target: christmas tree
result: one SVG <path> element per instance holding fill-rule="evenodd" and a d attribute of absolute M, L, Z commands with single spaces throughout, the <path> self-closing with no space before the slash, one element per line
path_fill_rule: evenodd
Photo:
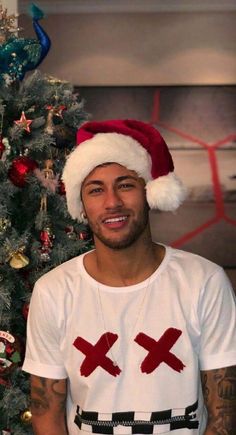
<path fill-rule="evenodd" d="M 76 129 L 87 119 L 83 102 L 70 84 L 53 77 L 43 75 L 35 68 L 40 64 L 50 48 L 50 40 L 38 22 L 43 16 L 39 9 L 33 7 L 33 24 L 38 39 L 18 38 L 14 25 L 15 15 L 8 16 L 7 11 L 0 7 L 0 433 L 4 435 L 8 434 L 21 435 L 32 433 L 29 399 L 29 378 L 21 369 L 24 356 L 27 316 L 31 294 L 35 281 L 42 275 L 59 264 L 91 248 L 92 244 L 86 227 L 73 221 L 67 213 L 64 187 L 61 176 L 66 157 L 75 144 Z M 30 70 L 35 70 L 25 78 L 25 73 Z"/>

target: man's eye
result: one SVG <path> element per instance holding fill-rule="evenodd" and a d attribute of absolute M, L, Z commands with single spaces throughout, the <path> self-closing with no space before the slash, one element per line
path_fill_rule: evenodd
<path fill-rule="evenodd" d="M 130 189 L 134 188 L 134 184 L 130 183 L 123 183 L 119 185 L 119 189 Z"/>
<path fill-rule="evenodd" d="M 87 193 L 92 194 L 97 194 L 102 192 L 102 188 L 100 187 L 96 187 L 98 188 L 94 188 L 88 191 L 90 192 Z"/>

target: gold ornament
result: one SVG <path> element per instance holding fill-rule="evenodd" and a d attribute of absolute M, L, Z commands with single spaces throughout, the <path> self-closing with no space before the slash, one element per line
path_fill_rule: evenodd
<path fill-rule="evenodd" d="M 41 170 L 37 168 L 34 170 L 34 174 L 45 188 L 49 190 L 54 193 L 55 193 L 58 186 L 58 182 L 59 174 L 55 175 L 52 168 L 53 166 L 53 160 L 49 159 L 45 161 L 45 169 Z M 43 194 L 41 198 L 41 206 L 40 210 L 46 212 L 47 210 L 47 194 Z"/>
<path fill-rule="evenodd" d="M 72 225 L 68 225 L 65 229 L 65 231 L 67 235 L 68 238 L 72 240 L 76 240 L 77 239 L 77 235 L 74 229 L 74 226 Z"/>
<path fill-rule="evenodd" d="M 23 254 L 25 247 L 21 247 L 23 248 L 19 248 L 18 250 L 11 253 L 8 260 L 10 259 L 10 266 L 15 269 L 20 269 L 28 265 L 29 263 L 29 258 Z"/>
<path fill-rule="evenodd" d="M 67 106 L 60 105 L 56 106 L 48 106 L 46 107 L 48 111 L 45 129 L 44 129 L 47 134 L 55 138 L 55 143 L 53 144 L 56 148 L 60 148 L 62 149 L 67 148 L 71 148 L 75 142 L 75 134 L 73 129 L 64 124 L 63 120 L 63 116 L 62 114 L 66 107 Z M 58 124 L 54 124 L 54 116 L 62 118 L 62 122 Z"/>
<path fill-rule="evenodd" d="M 22 422 L 25 424 L 30 424 L 32 419 L 32 414 L 30 410 L 28 409 L 26 409 L 26 410 L 22 412 L 20 417 Z"/>
<path fill-rule="evenodd" d="M 47 78 L 47 82 L 53 85 L 56 85 L 69 83 L 69 82 L 64 80 L 60 80 L 59 78 L 54 77 L 50 75 L 48 75 Z"/>
<path fill-rule="evenodd" d="M 16 27 L 16 24 L 17 16 L 13 14 L 9 15 L 7 15 L 7 9 L 3 9 L 3 5 L 0 5 L 0 44 L 4 43 L 11 35 L 13 33 L 15 33 L 22 29 L 18 28 L 20 27 Z"/>
<path fill-rule="evenodd" d="M 7 229 L 8 228 L 11 226 L 11 223 L 9 219 L 8 218 L 0 217 L 0 235 L 4 234 L 4 233 Z"/>
<path fill-rule="evenodd" d="M 66 108 L 67 107 L 63 105 L 55 106 L 50 105 L 45 108 L 49 111 L 48 112 L 47 119 L 45 128 L 45 132 L 49 134 L 49 135 L 53 135 L 55 131 L 59 128 L 59 126 L 55 126 L 53 121 L 53 117 L 55 116 L 61 118 L 63 118 L 62 113 Z"/>
<path fill-rule="evenodd" d="M 47 159 L 45 162 L 45 169 L 44 167 L 43 172 L 45 179 L 52 179 L 54 178 L 54 174 L 52 169 L 53 165 L 53 161 L 51 159 Z"/>

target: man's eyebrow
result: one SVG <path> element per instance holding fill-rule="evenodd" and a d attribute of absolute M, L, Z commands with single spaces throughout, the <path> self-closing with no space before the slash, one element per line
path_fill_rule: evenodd
<path fill-rule="evenodd" d="M 117 183 L 130 179 L 136 181 L 137 181 L 138 177 L 133 176 L 129 175 L 125 175 L 127 176 L 122 176 L 118 177 L 115 179 L 115 183 Z M 105 183 L 103 181 L 94 179 L 95 180 L 90 180 L 85 183 L 84 186 L 85 187 L 96 184 L 97 185 L 101 186 Z"/>
<path fill-rule="evenodd" d="M 100 180 L 91 180 L 87 181 L 84 185 L 84 187 L 86 187 L 93 184 L 101 185 L 105 184 Z"/>
<path fill-rule="evenodd" d="M 125 175 L 127 176 L 121 176 L 119 177 L 114 181 L 119 182 L 127 180 L 125 179 L 130 179 L 136 181 L 137 181 L 138 177 L 137 175 L 137 177 L 129 175 Z"/>

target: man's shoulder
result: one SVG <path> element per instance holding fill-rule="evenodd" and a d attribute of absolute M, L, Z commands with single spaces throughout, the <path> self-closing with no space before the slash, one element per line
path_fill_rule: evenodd
<path fill-rule="evenodd" d="M 75 280 L 80 275 L 83 273 L 83 258 L 85 254 L 81 254 L 59 265 L 52 269 L 48 272 L 43 275 L 37 280 L 36 285 L 40 287 L 44 287 L 52 284 L 55 286 L 60 286 Z"/>
<path fill-rule="evenodd" d="M 170 260 L 171 260 L 169 264 L 180 268 L 188 274 L 195 274 L 200 273 L 206 277 L 208 277 L 216 273 L 224 273 L 222 267 L 209 259 L 197 254 L 187 251 L 170 247 L 169 246 L 170 254 Z"/>
<path fill-rule="evenodd" d="M 214 295 L 232 291 L 232 286 L 223 268 L 214 262 L 206 258 L 196 254 L 182 250 L 173 248 L 167 248 L 167 255 L 169 253 L 169 261 L 167 262 L 167 266 L 164 270 L 168 284 L 170 283 L 181 289 L 181 295 L 191 295 L 192 300 L 197 301 L 199 296 L 207 293 L 212 294 L 213 290 Z"/>
<path fill-rule="evenodd" d="M 201 255 L 188 251 L 183 250 L 178 248 L 171 247 L 170 249 L 172 250 L 174 255 L 178 258 L 182 260 L 180 261 L 192 262 L 205 265 L 206 267 L 215 268 L 219 268 L 220 266 L 211 260 Z"/>

